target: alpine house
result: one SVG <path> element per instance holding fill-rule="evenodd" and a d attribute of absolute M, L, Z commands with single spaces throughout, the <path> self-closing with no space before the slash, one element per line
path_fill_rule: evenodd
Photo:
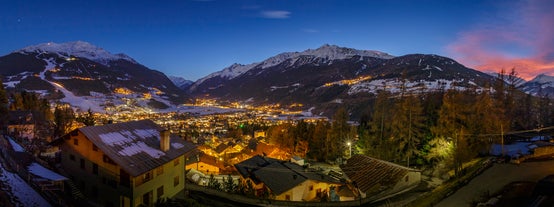
<path fill-rule="evenodd" d="M 171 198 L 184 190 L 184 156 L 195 148 L 193 144 L 187 142 L 175 136 L 170 136 L 170 133 L 150 120 L 142 120 L 129 122 L 79 128 L 62 137 L 61 150 L 61 161 L 63 169 L 84 195 L 89 200 L 103 206 L 110 206 L 133 207 L 141 205 L 149 206 L 162 198 Z"/>

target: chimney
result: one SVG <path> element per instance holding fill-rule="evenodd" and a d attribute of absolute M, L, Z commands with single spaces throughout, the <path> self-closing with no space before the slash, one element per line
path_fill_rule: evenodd
<path fill-rule="evenodd" d="M 168 130 L 164 130 L 160 131 L 160 149 L 165 152 L 169 150 L 170 148 L 170 131 Z"/>

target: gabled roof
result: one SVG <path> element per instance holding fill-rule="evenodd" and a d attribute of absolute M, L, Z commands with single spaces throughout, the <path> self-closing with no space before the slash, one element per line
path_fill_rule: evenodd
<path fill-rule="evenodd" d="M 217 161 L 219 160 L 215 157 L 202 152 L 200 152 L 194 156 L 187 161 L 187 165 L 195 164 L 199 162 L 202 162 L 209 165 L 223 169 L 224 167 L 223 162 Z"/>
<path fill-rule="evenodd" d="M 165 152 L 160 149 L 160 131 L 165 130 L 150 120 L 135 121 L 99 126 L 90 126 L 76 129 L 82 133 L 106 155 L 132 176 L 137 176 L 154 169 L 194 149 L 194 145 L 176 136 L 170 136 L 170 146 L 169 150 Z"/>
<path fill-rule="evenodd" d="M 215 153 L 216 151 L 219 155 L 220 154 L 230 146 L 224 143 L 222 143 L 220 144 L 215 148 Z"/>
<path fill-rule="evenodd" d="M 258 183 L 260 181 L 254 177 L 251 177 L 251 173 L 274 162 L 279 162 L 279 160 L 271 158 L 259 156 L 260 155 L 256 155 L 235 165 L 235 167 L 240 174 L 244 177 L 246 178 L 250 177 L 252 178 L 254 182 Z"/>
<path fill-rule="evenodd" d="M 310 180 L 321 182 L 337 184 L 342 184 L 343 182 L 328 175 L 323 173 L 317 172 L 294 163 L 288 162 L 284 162 L 283 165 L 300 175 Z"/>
<path fill-rule="evenodd" d="M 254 176 L 255 176 L 269 188 L 275 195 L 279 195 L 293 188 L 298 185 L 307 180 L 307 178 L 289 169 L 280 163 L 278 162 L 274 162 L 254 172 Z"/>
<path fill-rule="evenodd" d="M 362 192 L 366 192 L 376 190 L 380 190 L 374 188 L 392 187 L 409 172 L 417 170 L 401 166 L 396 164 L 362 155 L 354 155 L 349 159 L 347 160 L 347 164 L 340 166 L 343 171 L 352 181 L 356 183 L 358 187 Z"/>
<path fill-rule="evenodd" d="M 274 194 L 278 195 L 287 191 L 307 180 L 337 184 L 343 183 L 327 175 L 326 175 L 315 172 L 301 166 L 289 162 L 260 156 L 257 155 L 253 157 L 235 165 L 235 167 L 243 177 L 252 179 L 256 183 L 263 182 Z"/>

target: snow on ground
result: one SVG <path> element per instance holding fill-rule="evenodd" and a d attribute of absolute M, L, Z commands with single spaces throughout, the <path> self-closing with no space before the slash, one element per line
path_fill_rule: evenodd
<path fill-rule="evenodd" d="M 49 82 L 54 86 L 55 86 L 57 90 L 61 91 L 65 96 L 61 101 L 69 103 L 73 106 L 78 107 L 82 110 L 85 111 L 89 109 L 89 108 L 93 111 L 98 112 L 102 112 L 105 110 L 97 104 L 90 100 L 84 97 L 75 96 L 73 93 L 66 89 L 61 85 L 57 83 L 53 82 Z"/>
<path fill-rule="evenodd" d="M 3 164 L 0 164 L 0 181 L 1 185 L 0 189 L 8 194 L 11 199 L 11 204 L 12 202 L 15 206 L 28 207 L 47 207 L 51 206 L 47 201 L 30 186 L 16 174 L 9 172 L 5 170 Z"/>
<path fill-rule="evenodd" d="M 9 81 L 4 83 L 3 83 L 6 87 L 6 88 L 10 87 L 8 88 L 15 88 L 15 84 L 16 85 L 20 83 L 20 81 Z"/>
<path fill-rule="evenodd" d="M 404 83 L 402 81 L 395 79 L 379 79 L 377 80 L 366 81 L 355 84 L 351 86 L 348 92 L 350 95 L 363 92 L 371 93 L 375 93 L 379 90 L 384 89 L 392 93 L 399 93 L 401 89 L 402 84 L 406 84 L 407 91 L 417 92 L 424 88 L 426 91 L 442 89 L 445 90 L 452 89 L 461 90 L 465 89 L 464 87 L 456 86 L 456 82 L 461 82 L 464 80 L 450 80 L 440 79 L 432 81 L 408 81 Z"/>
<path fill-rule="evenodd" d="M 53 58 L 49 58 L 51 59 L 44 59 L 44 60 L 47 64 L 44 71 L 43 70 L 40 74 L 41 79 L 48 82 L 52 85 L 58 90 L 62 92 L 65 96 L 61 101 L 69 103 L 73 106 L 79 107 L 81 110 L 85 111 L 89 109 L 89 107 L 92 111 L 99 112 L 104 112 L 104 109 L 97 104 L 92 101 L 91 101 L 84 97 L 75 96 L 73 93 L 63 87 L 61 84 L 47 80 L 45 77 L 45 72 L 51 69 L 55 68 L 56 64 Z"/>
<path fill-rule="evenodd" d="M 531 143 L 527 142 L 516 142 L 512 144 L 506 144 L 503 146 L 499 144 L 493 144 L 491 147 L 490 154 L 498 156 L 504 154 L 502 153 L 502 149 L 503 147 L 504 152 L 505 155 L 512 156 L 519 154 L 525 155 L 526 154 L 530 154 L 530 147 Z"/>
<path fill-rule="evenodd" d="M 200 115 L 220 114 L 236 112 L 245 111 L 244 109 L 228 108 L 217 107 L 211 106 L 189 106 L 184 105 L 174 108 L 169 108 L 165 110 L 160 110 L 163 112 L 168 112 L 173 111 L 181 113 L 190 113 Z"/>

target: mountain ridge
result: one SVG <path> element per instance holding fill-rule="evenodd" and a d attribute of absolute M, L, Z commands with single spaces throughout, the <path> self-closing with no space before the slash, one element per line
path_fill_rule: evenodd
<path fill-rule="evenodd" d="M 274 86 L 266 86 L 271 91 L 276 88 L 282 88 L 287 85 L 305 85 L 315 84 L 320 87 L 326 84 L 364 77 L 361 83 L 368 80 L 399 79 L 403 71 L 408 71 L 408 79 L 427 80 L 436 80 L 442 77 L 451 80 L 458 78 L 476 79 L 480 76 L 486 79 L 491 79 L 489 75 L 466 67 L 451 59 L 436 55 L 413 54 L 396 57 L 383 53 L 372 51 L 370 55 L 362 56 L 366 54 L 350 48 L 343 48 L 336 46 L 325 45 L 317 49 L 309 49 L 302 52 L 284 53 L 268 58 L 262 62 L 245 65 L 234 64 L 195 82 L 187 91 L 193 95 L 206 94 L 215 91 L 215 96 L 220 98 L 223 94 L 217 91 L 224 87 L 233 87 L 239 89 L 241 85 L 247 85 L 256 79 L 265 77 L 264 81 L 258 84 L 274 83 Z M 320 77 L 320 81 L 311 83 L 303 77 L 312 75 L 320 76 L 316 73 L 328 73 L 329 77 Z M 304 68 L 312 71 L 308 75 L 301 72 L 292 72 L 298 68 Z M 348 51 L 343 54 L 330 54 L 322 51 L 330 51 Z M 228 90 L 232 95 L 225 95 L 231 97 L 241 97 L 240 94 L 232 93 Z M 280 78 L 283 74 L 287 77 L 286 73 L 297 73 L 286 78 Z M 283 79 L 282 83 L 277 82 L 273 79 Z M 235 74 L 227 76 L 230 72 L 235 72 Z M 298 79 L 292 82 L 286 80 Z M 263 75 L 272 73 L 271 76 Z M 250 85 L 258 89 L 262 88 Z"/>
<path fill-rule="evenodd" d="M 383 52 L 372 50 L 359 50 L 345 47 L 341 47 L 334 45 L 325 44 L 316 49 L 308 49 L 301 52 L 285 52 L 268 58 L 260 62 L 256 62 L 248 64 L 241 64 L 235 63 L 219 71 L 210 74 L 197 80 L 191 87 L 192 91 L 206 80 L 211 78 L 232 79 L 245 73 L 252 69 L 257 68 L 265 69 L 282 63 L 285 60 L 298 58 L 305 55 L 331 60 L 343 59 L 354 56 L 371 57 L 386 59 L 392 58 L 393 56 Z"/>
<path fill-rule="evenodd" d="M 360 50 L 327 44 L 315 49 L 307 49 L 301 52 L 284 52 L 268 58 L 263 61 L 247 64 L 233 64 L 219 71 L 210 74 L 194 82 L 178 77 L 169 77 L 159 71 L 150 69 L 124 54 L 113 54 L 101 48 L 82 41 L 63 43 L 44 43 L 23 48 L 0 58 L 0 73 L 5 79 L 4 84 L 11 89 L 19 88 L 32 91 L 58 100 L 79 99 L 79 103 L 87 103 L 97 98 L 101 103 L 93 103 L 97 106 L 115 106 L 128 103 L 150 107 L 165 108 L 190 101 L 192 97 L 208 97 L 226 101 L 238 101 L 256 104 L 304 105 L 308 107 L 336 107 L 338 103 L 354 106 L 366 103 L 380 90 L 386 90 L 392 93 L 406 92 L 415 93 L 452 89 L 488 89 L 494 75 L 488 74 L 466 67 L 450 58 L 432 54 L 410 54 L 396 57 L 383 52 L 371 50 Z M 522 90 L 534 95 L 547 93 L 554 94 L 554 78 L 544 75 L 522 85 Z"/>
<path fill-rule="evenodd" d="M 64 43 L 46 43 L 29 46 L 0 57 L 0 72 L 8 89 L 13 91 L 26 90 L 38 93 L 52 100 L 76 103 L 83 110 L 90 108 L 96 111 L 104 111 L 110 107 L 115 107 L 120 104 L 140 106 L 156 109 L 163 109 L 190 101 L 189 97 L 169 80 L 163 73 L 140 64 L 125 54 L 114 54 L 87 42 L 77 41 Z"/>
<path fill-rule="evenodd" d="M 138 64 L 134 59 L 122 53 L 112 54 L 104 49 L 83 41 L 76 41 L 72 42 L 58 43 L 51 42 L 28 46 L 14 52 L 23 53 L 58 53 L 58 55 L 68 58 L 72 56 L 86 58 L 98 62 L 106 64 L 109 61 L 119 60 L 122 59 Z"/>

